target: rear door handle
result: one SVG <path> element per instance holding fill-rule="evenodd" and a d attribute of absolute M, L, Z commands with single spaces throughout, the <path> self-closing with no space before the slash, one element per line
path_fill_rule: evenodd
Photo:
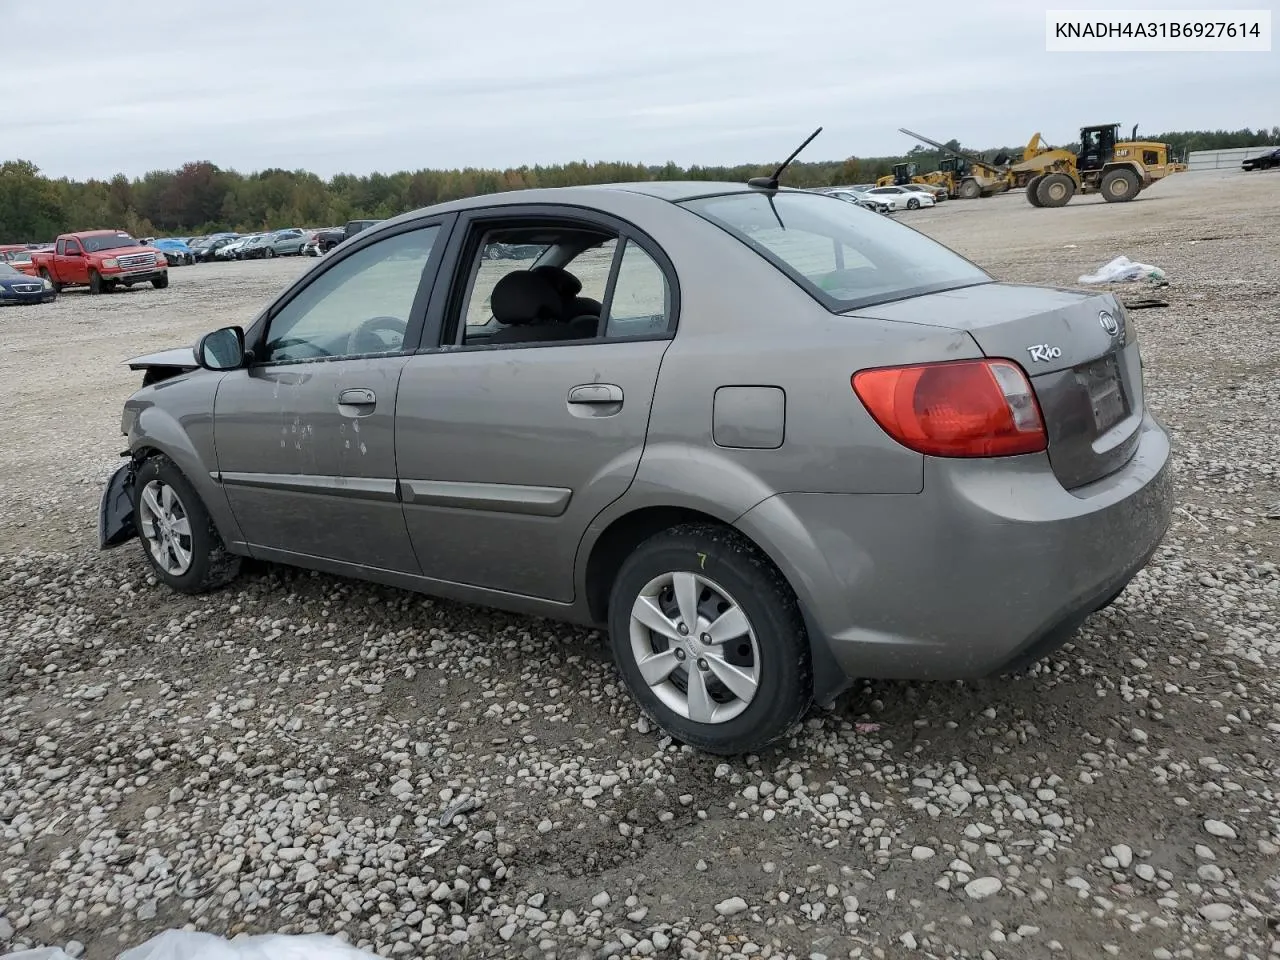
<path fill-rule="evenodd" d="M 339 405 L 360 406 L 367 406 L 376 404 L 376 397 L 373 391 L 365 388 L 352 388 L 341 391 L 338 396 Z"/>
<path fill-rule="evenodd" d="M 569 391 L 568 400 L 569 404 L 621 404 L 624 398 L 622 388 L 613 384 L 599 383 L 577 385 Z"/>

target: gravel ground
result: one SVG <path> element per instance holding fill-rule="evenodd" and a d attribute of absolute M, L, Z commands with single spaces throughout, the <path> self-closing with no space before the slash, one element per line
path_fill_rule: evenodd
<path fill-rule="evenodd" d="M 53 943 L 101 959 L 166 928 L 333 933 L 385 955 L 748 957 L 1041 957 L 1260 958 L 1280 955 L 1280 639 L 1277 633 L 1280 460 L 1274 412 L 1279 394 L 1280 258 L 1273 234 L 1280 174 L 1183 173 L 1126 206 L 1080 198 L 1061 210 L 1033 210 L 1020 195 L 951 203 L 901 216 L 1008 279 L 1065 285 L 1120 253 L 1167 269 L 1169 308 L 1138 312 L 1151 405 L 1175 434 L 1179 501 L 1164 547 L 1113 606 L 1091 618 L 1074 643 L 1020 677 L 965 684 L 864 683 L 766 754 L 723 763 L 660 740 L 623 695 L 598 634 L 303 572 L 256 565 L 229 590 L 199 599 L 174 595 L 149 578 L 136 546 L 99 555 L 94 539 L 98 487 L 117 459 L 119 406 L 139 379 L 117 361 L 253 315 L 306 261 L 290 260 L 175 269 L 171 287 L 95 298 L 69 291 L 53 307 L 7 309 L 0 317 L 0 373 L 12 410 L 0 458 L 0 950 Z"/>

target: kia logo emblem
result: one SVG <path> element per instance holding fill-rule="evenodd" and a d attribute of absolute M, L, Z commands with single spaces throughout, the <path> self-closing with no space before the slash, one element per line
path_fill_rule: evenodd
<path fill-rule="evenodd" d="M 1119 331 L 1119 324 L 1111 313 L 1106 311 L 1099 312 L 1099 321 L 1103 329 L 1111 336 L 1115 336 Z"/>

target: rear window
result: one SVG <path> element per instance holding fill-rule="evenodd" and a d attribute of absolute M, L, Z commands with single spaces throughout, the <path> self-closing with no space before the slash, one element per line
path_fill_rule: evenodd
<path fill-rule="evenodd" d="M 746 192 L 686 200 L 682 205 L 727 231 L 771 262 L 832 311 L 840 311 L 993 281 L 985 271 L 931 238 L 879 214 L 837 198 L 805 192 L 779 192 L 771 198 L 766 193 Z"/>

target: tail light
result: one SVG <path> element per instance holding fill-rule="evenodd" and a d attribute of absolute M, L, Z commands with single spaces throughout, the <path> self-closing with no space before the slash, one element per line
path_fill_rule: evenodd
<path fill-rule="evenodd" d="M 1047 448 L 1047 437 L 1038 403 L 1025 373 L 1015 362 L 998 359 L 979 359 L 868 369 L 853 375 L 851 382 L 855 393 L 881 428 L 902 445 L 924 454 L 943 457 L 994 457 L 1038 452 Z"/>

